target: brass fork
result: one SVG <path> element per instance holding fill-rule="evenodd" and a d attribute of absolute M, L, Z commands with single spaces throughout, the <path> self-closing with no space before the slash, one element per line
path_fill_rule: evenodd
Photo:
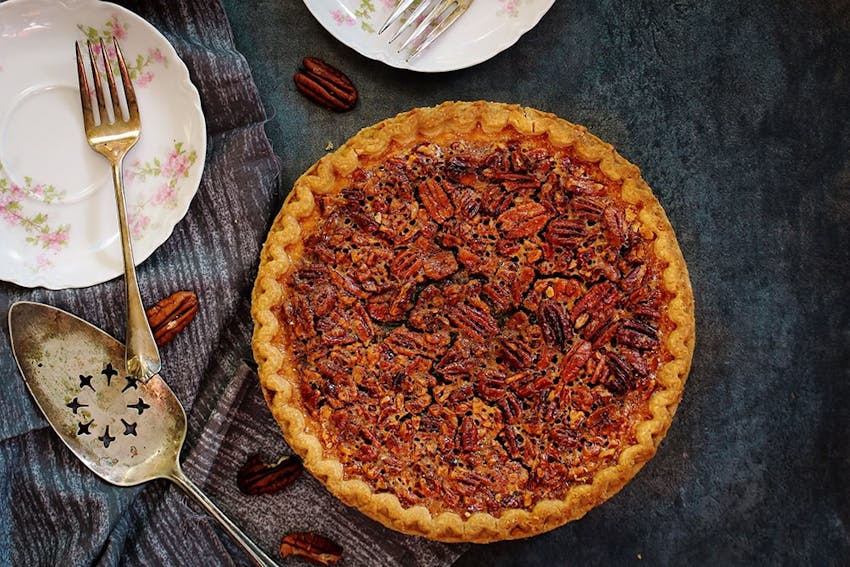
<path fill-rule="evenodd" d="M 389 16 L 379 32 L 381 34 L 398 21 L 402 19 L 406 12 L 410 12 L 389 42 L 393 42 L 415 25 L 418 25 L 407 38 L 399 49 L 399 54 L 410 46 L 411 50 L 405 60 L 409 61 L 421 53 L 455 22 L 471 5 L 472 0 L 420 0 L 417 5 L 415 0 L 400 0 L 395 9 Z"/>
<path fill-rule="evenodd" d="M 136 96 L 118 42 L 113 38 L 127 109 L 127 119 L 124 115 L 104 42 L 100 39 L 100 50 L 108 86 L 108 94 L 104 91 L 101 74 L 91 41 L 87 42 L 89 60 L 97 107 L 97 117 L 94 112 L 83 56 L 79 44 L 75 44 L 79 86 L 86 137 L 91 147 L 111 162 L 123 255 L 127 312 L 126 345 L 126 369 L 136 378 L 145 382 L 161 370 L 160 356 L 151 330 L 140 295 L 127 219 L 123 179 L 123 158 L 139 139 L 141 124 Z M 112 122 L 107 107 L 107 96 L 112 110 Z"/>

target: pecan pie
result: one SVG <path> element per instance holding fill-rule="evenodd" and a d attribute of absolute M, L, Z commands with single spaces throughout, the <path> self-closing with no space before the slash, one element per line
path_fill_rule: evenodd
<path fill-rule="evenodd" d="M 434 108 L 416 109 L 363 130 L 298 178 L 265 243 L 253 297 L 254 351 L 265 396 L 291 447 L 303 458 L 305 467 L 337 497 L 391 528 L 440 540 L 481 542 L 530 536 L 574 520 L 618 491 L 656 451 L 677 407 L 690 366 L 694 339 L 693 300 L 685 263 L 665 213 L 635 167 L 585 129 L 540 111 L 505 104 L 449 102 Z"/>

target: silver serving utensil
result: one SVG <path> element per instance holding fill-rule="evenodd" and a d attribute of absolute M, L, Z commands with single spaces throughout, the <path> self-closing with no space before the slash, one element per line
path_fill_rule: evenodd
<path fill-rule="evenodd" d="M 124 120 L 117 86 L 107 56 L 106 46 L 101 38 L 99 44 L 109 91 L 104 89 L 94 50 L 91 41 L 87 44 L 94 91 L 96 96 L 98 112 L 94 113 L 82 52 L 75 42 L 78 78 L 86 138 L 91 148 L 107 158 L 111 164 L 117 208 L 125 278 L 125 295 L 127 308 L 126 345 L 125 361 L 128 372 L 145 382 L 161 370 L 161 362 L 159 352 L 145 313 L 138 284 L 127 217 L 123 177 L 123 159 L 140 138 L 141 122 L 136 95 L 118 41 L 113 37 L 113 45 L 120 71 L 121 85 L 129 116 Z M 109 120 L 107 105 L 111 106 L 113 119 Z"/>
<path fill-rule="evenodd" d="M 125 348 L 120 342 L 91 324 L 69 313 L 47 305 L 31 302 L 19 302 L 12 305 L 8 317 L 13 352 L 27 387 L 47 420 L 62 440 L 87 467 L 104 480 L 119 486 L 132 486 L 158 478 L 171 479 L 210 514 L 259 566 L 277 565 L 243 532 L 183 473 L 178 457 L 188 428 L 185 413 L 178 399 L 158 374 L 145 383 L 126 372 L 124 360 Z"/>

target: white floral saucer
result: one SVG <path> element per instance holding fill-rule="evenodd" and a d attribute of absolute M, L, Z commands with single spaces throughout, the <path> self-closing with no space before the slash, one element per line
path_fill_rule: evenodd
<path fill-rule="evenodd" d="M 84 135 L 73 44 L 88 39 L 119 40 L 135 87 L 142 119 L 142 136 L 124 161 L 127 207 L 136 263 L 142 263 L 169 237 L 175 225 L 185 214 L 200 182 L 206 151 L 206 127 L 197 91 L 190 81 L 188 70 L 166 39 L 152 25 L 122 7 L 94 0 L 12 0 L 0 4 L 0 278 L 24 286 L 56 289 L 94 285 L 124 274 L 114 193 L 108 161 L 89 148 Z"/>
<path fill-rule="evenodd" d="M 381 35 L 377 33 L 396 4 L 398 0 L 304 0 L 305 5 L 319 22 L 340 41 L 367 57 L 384 62 L 390 66 L 424 72 L 440 72 L 461 69 L 481 63 L 511 46 L 525 33 L 534 27 L 556 0 L 474 0 L 467 12 L 424 53 L 410 61 L 406 61 L 406 55 L 398 53 L 397 47 L 388 44 L 394 27 Z"/>

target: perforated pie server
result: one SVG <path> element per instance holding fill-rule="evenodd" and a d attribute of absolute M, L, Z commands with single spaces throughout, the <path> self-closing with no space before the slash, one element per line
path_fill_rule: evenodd
<path fill-rule="evenodd" d="M 153 479 L 164 478 L 174 482 L 207 511 L 259 566 L 277 565 L 209 499 L 182 471 L 178 458 L 188 428 L 185 413 L 176 396 L 158 374 L 145 383 L 132 377 L 124 366 L 124 345 L 103 331 L 76 316 L 48 305 L 31 302 L 17 302 L 10 307 L 8 319 L 13 352 L 27 387 L 47 420 L 62 440 L 83 463 L 102 479 L 119 486 L 133 486 Z"/>

